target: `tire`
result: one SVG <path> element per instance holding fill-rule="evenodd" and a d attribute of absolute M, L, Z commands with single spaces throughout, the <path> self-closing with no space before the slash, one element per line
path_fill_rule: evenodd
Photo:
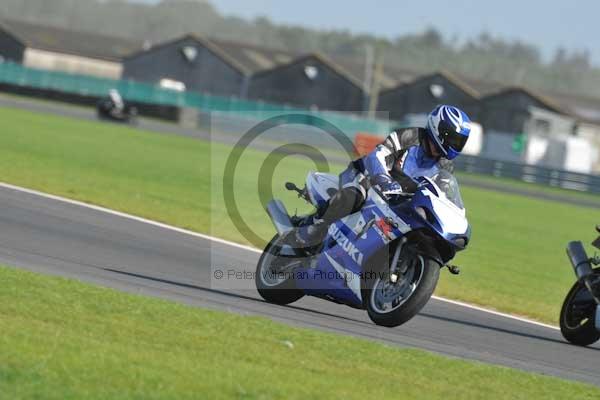
<path fill-rule="evenodd" d="M 584 303 L 584 307 L 579 307 L 579 315 L 577 315 L 573 304 L 577 297 L 584 296 L 588 291 L 584 284 L 576 282 L 567 295 L 563 304 L 560 315 L 560 326 L 561 332 L 564 338 L 571 343 L 580 346 L 587 346 L 592 344 L 600 339 L 600 333 L 596 329 L 595 324 L 596 302 L 590 297 L 590 305 L 588 310 Z M 600 274 L 600 271 L 595 271 L 596 274 Z"/>
<path fill-rule="evenodd" d="M 278 260 L 279 245 L 280 238 L 277 234 L 265 248 L 257 264 L 255 279 L 256 287 L 259 293 L 264 300 L 270 303 L 281 305 L 286 305 L 295 302 L 304 296 L 303 292 L 297 288 L 292 274 L 285 274 L 286 279 L 284 279 L 279 282 L 275 283 L 275 279 L 269 283 L 269 272 L 266 268 L 271 268 L 272 262 Z"/>
<path fill-rule="evenodd" d="M 431 259 L 415 252 L 407 253 L 403 250 L 401 258 L 409 257 L 413 257 L 413 261 L 420 265 L 420 267 L 415 267 L 415 271 L 420 268 L 420 276 L 411 278 L 416 285 L 412 292 L 407 299 L 400 300 L 399 305 L 392 306 L 389 311 L 383 311 L 377 300 L 381 300 L 382 292 L 381 285 L 394 285 L 389 282 L 388 261 L 383 271 L 376 274 L 371 274 L 371 279 L 365 280 L 364 285 L 363 294 L 364 304 L 370 318 L 375 324 L 387 327 L 395 327 L 403 324 L 413 318 L 427 303 L 431 297 L 436 287 L 439 278 L 440 270 L 440 265 Z"/>
<path fill-rule="evenodd" d="M 139 121 L 138 118 L 138 112 L 137 108 L 133 107 L 131 107 L 126 113 L 126 118 L 125 122 L 126 122 L 131 125 L 137 126 Z"/>

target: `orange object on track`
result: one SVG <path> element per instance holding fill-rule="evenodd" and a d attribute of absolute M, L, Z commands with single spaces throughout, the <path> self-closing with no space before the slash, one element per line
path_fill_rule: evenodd
<path fill-rule="evenodd" d="M 356 152 L 358 156 L 363 156 L 369 153 L 374 150 L 377 145 L 383 142 L 383 138 L 381 136 L 375 135 L 368 133 L 357 133 L 354 139 L 354 144 Z"/>

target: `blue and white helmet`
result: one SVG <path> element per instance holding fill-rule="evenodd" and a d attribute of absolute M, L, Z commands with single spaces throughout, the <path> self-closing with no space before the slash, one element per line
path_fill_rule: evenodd
<path fill-rule="evenodd" d="M 470 118 L 461 110 L 453 106 L 443 105 L 439 105 L 428 115 L 426 130 L 428 135 L 444 157 L 450 160 L 454 159 L 460 154 L 466 143 L 471 130 Z"/>

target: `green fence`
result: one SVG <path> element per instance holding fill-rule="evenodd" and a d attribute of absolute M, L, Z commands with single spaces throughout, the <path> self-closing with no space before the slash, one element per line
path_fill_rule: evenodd
<path fill-rule="evenodd" d="M 145 103 L 197 108 L 205 112 L 235 113 L 261 120 L 286 112 L 293 113 L 301 113 L 322 118 L 337 127 L 348 135 L 353 137 L 356 132 L 368 132 L 384 134 L 390 131 L 391 126 L 388 121 L 381 120 L 367 119 L 345 113 L 309 111 L 284 105 L 273 104 L 257 101 L 252 101 L 231 97 L 224 97 L 195 92 L 179 92 L 144 83 L 126 80 L 112 80 L 68 73 L 27 68 L 15 63 L 0 63 L 0 83 L 50 90 L 87 96 L 106 96 L 110 89 L 117 88 L 125 99 Z"/>

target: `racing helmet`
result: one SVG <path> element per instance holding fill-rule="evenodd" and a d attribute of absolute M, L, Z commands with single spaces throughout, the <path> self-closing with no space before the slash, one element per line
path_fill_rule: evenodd
<path fill-rule="evenodd" d="M 428 116 L 425 130 L 431 141 L 445 158 L 451 160 L 457 157 L 462 151 L 468 139 L 471 129 L 471 122 L 468 116 L 461 110 L 456 107 L 447 105 L 438 105 Z"/>

